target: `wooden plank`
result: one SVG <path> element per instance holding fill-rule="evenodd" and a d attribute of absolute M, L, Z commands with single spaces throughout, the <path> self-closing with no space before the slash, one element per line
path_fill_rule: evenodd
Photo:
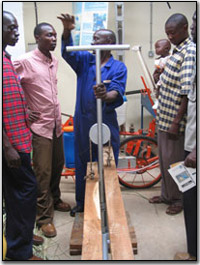
<path fill-rule="evenodd" d="M 86 182 L 85 203 L 84 208 L 84 217 L 83 236 L 82 259 L 83 260 L 102 260 L 102 244 L 101 221 L 100 213 L 99 192 L 99 186 L 97 170 L 97 162 L 93 163 L 93 169 L 95 173 L 95 175 L 94 179 L 87 179 Z M 88 165 L 88 171 L 89 169 L 89 163 Z"/>
<path fill-rule="evenodd" d="M 104 156 L 104 172 L 105 190 L 106 198 L 107 214 L 109 230 L 111 252 L 112 260 L 133 260 L 134 258 L 128 226 L 125 211 L 122 197 L 116 169 L 114 160 L 111 161 L 111 166 L 107 166 L 107 162 Z"/>

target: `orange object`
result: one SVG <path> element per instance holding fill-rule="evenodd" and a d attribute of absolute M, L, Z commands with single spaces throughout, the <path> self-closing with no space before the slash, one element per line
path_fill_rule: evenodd
<path fill-rule="evenodd" d="M 72 126 L 64 126 L 63 129 L 64 132 L 73 132 L 74 131 L 74 127 Z"/>

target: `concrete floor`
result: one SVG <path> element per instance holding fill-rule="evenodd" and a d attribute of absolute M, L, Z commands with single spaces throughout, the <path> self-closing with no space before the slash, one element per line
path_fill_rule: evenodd
<path fill-rule="evenodd" d="M 139 190 L 128 189 L 123 187 L 121 188 L 125 207 L 130 216 L 131 222 L 135 229 L 138 245 L 138 254 L 134 256 L 136 261 L 159 260 L 166 261 L 173 260 L 174 254 L 179 251 L 184 252 L 186 251 L 186 241 L 184 221 L 183 216 L 183 212 L 174 216 L 168 216 L 165 212 L 167 205 L 163 204 L 151 204 L 148 202 L 148 198 L 160 194 L 160 182 L 157 185 L 151 188 Z M 48 260 L 80 260 L 82 256 L 70 256 L 69 251 L 69 242 L 74 218 L 67 213 L 55 211 L 54 223 L 57 230 L 57 236 L 52 239 L 45 238 L 44 246 L 35 248 L 35 253 Z M 62 200 L 68 202 L 73 207 L 75 204 L 75 192 L 74 194 L 75 184 L 70 176 L 68 179 L 62 176 L 61 183 Z M 40 231 L 34 231 L 39 235 L 40 235 Z"/>

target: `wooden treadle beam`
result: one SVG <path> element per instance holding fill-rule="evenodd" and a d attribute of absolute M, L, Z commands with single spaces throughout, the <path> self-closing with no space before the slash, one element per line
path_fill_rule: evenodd
<path fill-rule="evenodd" d="M 83 232 L 83 217 L 84 219 L 83 213 L 77 213 L 74 219 L 74 223 L 73 225 L 71 234 L 69 250 L 70 250 L 70 255 L 81 255 L 82 251 Z M 137 252 L 137 240 L 134 227 L 131 222 L 128 212 L 126 212 L 127 219 L 129 228 L 129 230 L 131 241 L 133 252 L 136 256 Z M 110 253 L 110 249 L 109 247 L 109 251 Z"/>
<path fill-rule="evenodd" d="M 133 260 L 134 258 L 131 242 L 127 221 L 122 197 L 118 177 L 117 172 L 114 160 L 111 161 L 111 166 L 107 166 L 107 155 L 104 155 L 104 174 L 105 188 L 106 206 L 107 210 L 108 226 L 110 241 L 110 245 L 112 260 Z"/>
<path fill-rule="evenodd" d="M 111 260 L 133 260 L 134 258 L 132 245 L 128 226 L 122 197 L 116 168 L 114 160 L 111 161 L 111 166 L 107 166 L 107 156 L 106 154 L 107 148 L 105 148 L 104 153 L 104 179 L 105 187 L 106 207 L 107 215 L 110 244 Z M 86 179 L 86 189 L 85 196 L 84 215 L 83 236 L 82 251 L 82 260 L 102 260 L 102 243 L 101 220 L 99 197 L 98 166 L 96 162 L 93 165 L 93 169 L 95 173 L 95 179 Z M 89 172 L 89 163 L 88 166 L 88 170 L 87 175 Z M 137 247 L 137 241 L 136 244 Z"/>
<path fill-rule="evenodd" d="M 83 260 L 102 260 L 102 244 L 101 221 L 100 211 L 99 192 L 99 187 L 98 176 L 97 171 L 98 173 L 97 163 L 93 163 L 93 168 L 95 175 L 94 179 L 89 179 L 89 177 L 86 181 L 85 202 L 84 209 L 84 217 L 83 236 L 82 259 Z M 89 173 L 88 171 L 87 174 Z"/>

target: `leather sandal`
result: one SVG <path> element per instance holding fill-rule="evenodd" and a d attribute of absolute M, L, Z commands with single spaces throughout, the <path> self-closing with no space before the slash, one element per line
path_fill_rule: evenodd
<path fill-rule="evenodd" d="M 169 206 L 166 211 L 166 214 L 173 215 L 180 213 L 183 209 L 184 208 L 180 205 L 173 204 Z"/>
<path fill-rule="evenodd" d="M 164 203 L 164 202 L 160 196 L 155 196 L 149 199 L 149 203 L 156 204 Z"/>

